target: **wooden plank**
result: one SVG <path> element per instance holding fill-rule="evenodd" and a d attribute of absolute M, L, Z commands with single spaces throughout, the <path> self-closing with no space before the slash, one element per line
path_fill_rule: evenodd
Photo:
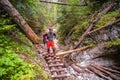
<path fill-rule="evenodd" d="M 75 52 L 84 50 L 88 48 L 90 48 L 90 46 L 86 46 L 76 49 L 63 52 L 57 53 L 56 55 L 58 56 L 68 54 Z"/>
<path fill-rule="evenodd" d="M 96 65 L 90 65 L 93 67 L 97 69 L 98 70 L 99 70 L 104 73 L 108 74 L 112 79 L 116 80 L 120 80 L 120 77 L 118 76 L 117 76 L 111 72 L 103 69 L 100 67 Z"/>
<path fill-rule="evenodd" d="M 57 72 L 66 70 L 66 68 L 63 68 L 59 69 L 51 69 L 50 71 L 52 72 L 56 71 Z"/>
<path fill-rule="evenodd" d="M 50 63 L 61 62 L 61 60 L 60 59 L 56 59 L 54 60 L 49 60 L 48 63 Z"/>
<path fill-rule="evenodd" d="M 99 64 L 95 64 L 102 69 L 109 71 L 112 73 L 116 73 L 120 74 L 120 71 L 114 70 L 103 66 Z"/>
<path fill-rule="evenodd" d="M 92 72 L 100 77 L 104 78 L 106 80 L 114 80 L 112 79 L 108 76 L 104 75 L 101 71 L 93 67 L 89 66 L 87 68 Z"/>
<path fill-rule="evenodd" d="M 64 66 L 64 64 L 62 63 L 58 64 L 50 64 L 49 67 L 55 67 L 60 66 Z"/>
<path fill-rule="evenodd" d="M 84 73 L 85 71 L 84 72 L 82 68 L 82 70 L 78 67 L 76 65 L 72 64 L 71 66 L 76 72 L 80 73 Z"/>
<path fill-rule="evenodd" d="M 70 74 L 62 74 L 60 75 L 53 75 L 50 77 L 55 78 L 62 78 L 70 76 Z"/>

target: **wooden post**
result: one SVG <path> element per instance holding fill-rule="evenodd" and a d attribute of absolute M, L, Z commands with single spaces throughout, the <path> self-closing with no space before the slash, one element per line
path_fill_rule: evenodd
<path fill-rule="evenodd" d="M 39 38 L 38 37 L 30 27 L 19 13 L 14 7 L 8 0 L 0 0 L 0 6 L 12 17 L 13 17 L 14 20 L 24 32 L 30 40 L 34 43 L 39 43 Z"/>

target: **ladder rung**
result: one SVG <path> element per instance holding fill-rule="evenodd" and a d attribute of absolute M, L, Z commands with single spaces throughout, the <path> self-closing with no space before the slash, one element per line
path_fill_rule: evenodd
<path fill-rule="evenodd" d="M 59 59 L 61 58 L 57 56 L 57 57 L 54 58 Z"/>
<path fill-rule="evenodd" d="M 49 70 L 52 72 L 56 71 L 57 72 L 66 70 L 66 68 L 63 68 L 59 69 L 55 69 Z"/>
<path fill-rule="evenodd" d="M 54 67 L 61 66 L 65 65 L 62 63 L 58 64 L 52 64 L 48 66 L 50 67 Z"/>
<path fill-rule="evenodd" d="M 62 61 L 59 59 L 55 59 L 57 60 L 49 60 L 48 63 L 60 62 Z"/>
<path fill-rule="evenodd" d="M 56 57 L 54 56 L 52 57 L 48 57 L 46 58 L 47 60 L 52 59 L 60 59 L 60 57 Z"/>
<path fill-rule="evenodd" d="M 48 57 L 45 59 L 49 60 L 50 59 L 54 59 L 54 57 Z"/>
<path fill-rule="evenodd" d="M 70 76 L 70 74 L 62 74 L 60 75 L 53 75 L 50 77 L 55 78 L 62 78 Z"/>

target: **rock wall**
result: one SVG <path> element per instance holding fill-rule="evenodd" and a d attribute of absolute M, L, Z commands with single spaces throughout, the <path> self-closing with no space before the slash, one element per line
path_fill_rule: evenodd
<path fill-rule="evenodd" d="M 110 26 L 102 29 L 90 34 L 89 35 L 86 39 L 86 41 L 90 42 L 91 43 L 95 43 L 96 44 L 105 42 L 116 39 L 116 38 L 120 38 L 120 27 L 118 26 L 112 25 L 114 26 Z"/>
<path fill-rule="evenodd" d="M 82 67 L 83 67 L 88 70 L 88 68 L 91 64 L 94 65 L 98 64 L 108 67 L 116 65 L 120 65 L 120 61 L 119 63 L 120 57 L 120 47 L 116 46 L 108 48 L 105 48 L 106 45 L 108 41 L 109 41 L 120 38 L 120 27 L 118 26 L 110 26 L 105 28 L 104 28 L 96 32 L 91 34 L 87 37 L 85 41 L 89 42 L 90 43 L 94 43 L 95 45 L 95 47 L 94 48 L 88 49 L 84 51 L 76 53 L 73 53 L 71 56 L 71 58 L 75 63 L 76 64 Z M 72 66 L 69 66 L 68 69 L 68 73 L 69 71 L 71 75 L 72 73 L 72 79 L 70 80 L 107 80 L 105 79 L 104 79 L 95 75 L 94 73 L 78 73 L 79 69 L 83 70 L 85 69 L 83 69 L 79 67 L 77 72 Z M 111 79 L 109 80 L 114 80 L 112 79 Z M 98 73 L 100 74 L 99 71 Z M 103 72 L 102 74 L 104 75 Z"/>

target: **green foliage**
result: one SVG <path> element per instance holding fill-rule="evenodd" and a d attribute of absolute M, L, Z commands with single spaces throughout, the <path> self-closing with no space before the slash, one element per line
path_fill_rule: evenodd
<path fill-rule="evenodd" d="M 119 38 L 108 42 L 107 43 L 105 47 L 108 48 L 114 46 L 120 46 L 120 39 Z"/>
<path fill-rule="evenodd" d="M 14 25 L 5 25 L 1 27 L 0 28 L 0 32 L 4 32 L 10 30 L 14 27 L 16 26 Z"/>
<path fill-rule="evenodd" d="M 107 5 L 113 1 L 115 0 L 108 1 L 110 0 L 103 1 L 99 0 L 95 0 L 91 1 L 92 0 L 87 0 L 88 5 L 86 6 L 79 7 L 71 6 L 65 6 L 59 7 L 62 9 L 60 10 L 61 14 L 60 16 L 57 20 L 57 22 L 58 22 L 60 26 L 58 30 L 59 34 L 58 33 L 59 37 L 59 39 L 63 44 L 65 41 L 69 41 L 71 43 L 75 43 L 73 42 L 78 41 L 81 36 L 87 28 L 88 24 L 89 26 L 90 19 L 92 14 L 94 14 Z M 102 17 L 93 29 L 101 27 L 114 21 L 115 21 L 116 17 L 118 17 L 120 13 L 120 9 L 116 9 L 114 12 L 114 10 L 108 13 L 103 15 Z M 80 1 L 78 0 L 70 0 L 68 1 L 67 2 L 67 3 L 76 4 L 80 3 Z"/>
<path fill-rule="evenodd" d="M 6 32 L 14 29 L 16 25 L 14 24 L 10 24 L 11 22 L 11 18 L 7 18 L 8 14 L 1 15 L 2 18 L 0 20 L 0 24 L 1 28 L 0 26 L 0 32 Z"/>
<path fill-rule="evenodd" d="M 32 54 L 36 54 L 32 51 L 31 50 L 31 48 L 34 48 L 32 46 L 34 45 L 28 40 L 24 34 L 20 32 L 20 30 L 16 28 L 17 26 L 17 25 L 12 23 L 12 18 L 7 15 L 9 14 L 3 14 L 5 15 L 1 15 L 0 24 L 1 25 L 0 30 L 1 34 L 0 35 L 0 47 L 7 47 L 5 48 L 10 49 L 16 52 L 18 52 L 30 54 L 31 53 Z M 25 41 L 29 46 L 29 47 L 24 45 Z M 15 33 L 10 35 L 9 34 L 9 33 Z M 20 40 L 16 42 L 15 40 Z M 21 43 L 23 44 L 20 44 Z"/>
<path fill-rule="evenodd" d="M 3 47 L 7 47 L 5 48 L 10 49 L 16 52 L 17 53 L 22 53 L 31 55 L 35 55 L 35 52 L 30 50 L 33 49 L 33 44 L 28 40 L 27 39 L 26 37 L 25 39 L 25 35 L 24 35 L 20 32 L 17 30 L 19 29 L 14 29 L 17 31 L 18 31 L 16 34 L 17 35 L 18 35 L 19 40 L 20 39 L 17 43 L 15 40 L 15 38 L 10 38 L 9 35 L 0 34 L 0 46 Z M 27 43 L 25 44 L 24 45 L 25 40 Z M 27 44 L 28 46 L 25 45 Z M 15 37 L 15 36 L 14 35 L 14 37 Z M 20 44 L 19 42 L 20 41 Z M 17 37 L 16 37 L 16 38 L 17 38 Z"/>
<path fill-rule="evenodd" d="M 119 16 L 120 12 L 120 9 L 118 9 L 116 10 L 104 15 L 103 16 L 99 21 L 96 26 L 96 28 L 98 28 L 111 23 L 111 22 L 115 21 L 117 16 Z"/>
<path fill-rule="evenodd" d="M 41 74 L 41 78 L 44 80 L 50 80 L 50 78 L 46 75 L 44 71 L 40 66 L 36 64 L 35 66 L 35 70 L 37 73 L 37 75 Z"/>
<path fill-rule="evenodd" d="M 0 79 L 3 80 L 29 80 L 34 78 L 35 76 L 35 71 L 33 70 L 34 66 L 31 64 L 29 64 L 20 59 L 18 55 L 16 53 L 32 54 L 34 53 L 35 55 L 35 52 L 33 51 L 31 51 L 32 45 L 29 47 L 22 43 L 26 41 L 27 41 L 25 36 L 16 28 L 16 25 L 11 22 L 11 17 L 10 17 L 6 14 L 2 15 L 1 14 L 0 25 L 1 25 L 0 30 Z M 18 34 L 20 41 L 24 41 L 21 43 L 20 44 L 18 40 L 16 43 L 15 38 L 17 38 L 16 34 L 17 36 Z M 17 33 L 13 36 L 8 34 L 7 32 L 14 32 Z M 30 43 L 30 41 L 28 42 Z"/>
<path fill-rule="evenodd" d="M 25 0 L 25 1 L 24 0 L 11 0 L 10 2 L 13 3 L 13 4 L 19 11 L 24 16 L 28 16 L 26 14 L 28 14 L 29 16 L 34 17 L 35 14 L 42 9 L 38 7 L 41 7 L 39 0 Z M 17 4 L 17 5 L 16 5 Z M 26 13 L 27 12 L 27 13 Z"/>
<path fill-rule="evenodd" d="M 61 15 L 57 20 L 57 21 L 60 25 L 60 26 L 58 30 L 59 34 L 58 33 L 59 37 L 59 39 L 63 44 L 66 39 L 66 37 L 69 38 L 67 37 L 71 37 L 71 40 L 72 42 L 77 40 L 77 38 L 81 36 L 82 32 L 83 33 L 87 26 L 88 25 L 89 17 L 88 17 L 91 13 L 91 11 L 89 7 L 87 6 L 80 7 L 70 6 L 64 6 L 66 7 L 62 6 L 60 12 L 61 10 Z M 71 0 L 67 3 L 76 4 L 80 3 L 80 1 L 78 0 Z"/>
<path fill-rule="evenodd" d="M 23 80 L 29 80 L 33 78 L 34 78 L 35 74 L 34 70 L 33 69 L 34 66 L 30 64 L 23 62 L 24 61 L 20 59 L 17 54 L 16 54 L 11 50 L 7 48 L 9 47 L 2 48 L 1 46 L 0 49 L 0 56 L 1 54 L 0 59 L 0 79 L 3 80 L 20 80 L 18 79 Z M 24 78 L 23 79 L 19 79 L 22 77 L 24 76 Z M 28 74 L 29 76 L 30 77 L 27 76 Z"/>
<path fill-rule="evenodd" d="M 75 42 L 77 39 L 76 37 L 79 37 L 83 34 L 81 33 L 85 33 L 84 32 L 87 28 L 89 20 L 85 20 L 85 21 L 78 25 L 73 28 L 74 30 L 73 34 L 72 35 L 72 42 L 74 38 Z"/>
<path fill-rule="evenodd" d="M 1 15 L 0 24 L 1 25 L 0 30 L 1 34 L 0 32 L 0 79 L 3 80 L 34 80 L 35 78 L 38 74 L 42 76 L 43 78 L 43 80 L 49 80 L 45 74 L 43 72 L 42 67 L 41 69 L 39 65 L 37 68 L 40 68 L 39 72 L 35 71 L 36 66 L 31 63 L 24 62 L 23 60 L 19 58 L 18 54 L 29 55 L 30 57 L 35 55 L 36 51 L 35 53 L 34 47 L 32 43 L 31 41 L 30 43 L 30 39 L 29 41 L 24 34 L 20 32 L 20 31 L 17 27 L 16 25 L 11 22 L 11 18 L 6 14 L 5 15 Z M 11 33 L 13 34 L 8 34 Z"/>
<path fill-rule="evenodd" d="M 18 55 L 16 54 L 21 54 L 34 55 L 35 53 L 33 49 L 32 51 L 33 45 L 32 43 L 28 46 L 22 43 L 26 41 L 25 36 L 22 36 L 24 35 L 20 32 L 18 31 L 20 30 L 15 29 L 20 38 L 23 38 L 20 40 L 24 39 L 25 40 L 21 43 L 15 41 L 13 37 L 12 39 L 9 35 L 2 34 L 4 33 L 0 34 L 0 63 L 1 61 L 0 66 L 0 79 L 5 80 L 34 80 L 34 79 L 37 75 L 41 75 L 41 78 L 44 80 L 49 80 L 49 79 L 45 74 L 43 70 L 40 66 L 32 65 L 34 64 L 29 64 L 20 59 Z M 37 68 L 37 72 L 36 70 Z"/>
<path fill-rule="evenodd" d="M 93 13 L 99 10 L 103 7 L 110 3 L 112 1 L 110 0 L 103 0 L 105 1 L 101 0 L 87 0 L 88 5 Z"/>
<path fill-rule="evenodd" d="M 25 35 L 21 32 L 16 24 L 14 24 L 12 19 L 9 15 L 4 12 L 0 16 L 0 80 L 35 80 L 35 79 L 37 75 L 41 76 L 41 79 L 45 80 L 49 80 L 47 76 L 44 73 L 43 69 L 39 66 L 37 67 L 39 72 L 38 72 L 35 70 L 36 66 L 31 63 L 29 62 L 31 61 L 26 62 L 21 59 L 20 58 L 18 55 L 27 55 L 27 56 L 31 57 L 35 56 L 36 52 L 35 51 L 34 46 L 31 41 L 27 39 Z M 42 8 L 44 8 L 39 1 L 40 0 L 10 0 L 12 3 L 20 13 L 26 20 L 30 20 L 34 22 L 33 26 L 42 26 L 41 24 L 45 22 L 44 20 L 45 20 L 43 15 L 40 10 L 42 10 Z M 37 22 L 38 24 L 35 23 Z M 24 58 L 23 56 L 21 57 Z M 30 23 L 32 23 L 31 21 Z M 40 29 L 42 29 L 41 27 Z"/>
<path fill-rule="evenodd" d="M 47 11 L 46 8 L 46 4 L 42 4 L 39 0 L 10 0 L 10 1 L 18 11 L 23 17 L 32 28 L 35 32 L 36 33 L 39 35 L 40 35 L 42 30 L 43 30 L 45 26 L 43 25 L 47 24 L 48 20 L 47 16 L 46 15 Z"/>

